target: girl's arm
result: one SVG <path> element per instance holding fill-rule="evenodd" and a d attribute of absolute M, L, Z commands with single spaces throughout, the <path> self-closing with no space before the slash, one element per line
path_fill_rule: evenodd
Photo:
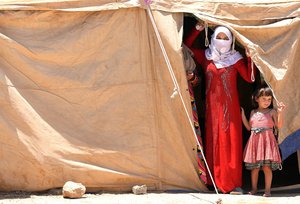
<path fill-rule="evenodd" d="M 250 124 L 245 115 L 244 110 L 245 109 L 241 108 L 241 113 L 242 121 L 247 130 L 250 131 L 251 129 L 251 128 Z M 253 113 L 253 112 L 252 110 L 250 116 L 251 117 Z"/>
<path fill-rule="evenodd" d="M 282 113 L 285 107 L 284 103 L 282 102 L 280 102 L 276 105 L 278 106 L 277 111 L 277 113 L 274 109 L 274 113 L 272 115 L 273 119 L 275 123 L 275 126 L 279 128 L 279 130 L 282 126 L 283 122 L 283 118 Z"/>

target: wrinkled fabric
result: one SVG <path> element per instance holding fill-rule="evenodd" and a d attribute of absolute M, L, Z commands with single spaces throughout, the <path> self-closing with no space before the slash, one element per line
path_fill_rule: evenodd
<path fill-rule="evenodd" d="M 1 105 L 0 116 L 0 169 L 1 191 L 25 190 L 30 191 L 40 191 L 63 186 L 66 181 L 70 180 L 81 183 L 89 189 L 120 191 L 130 191 L 133 185 L 145 184 L 149 190 L 183 189 L 196 190 L 206 190 L 198 176 L 197 145 L 179 97 L 170 98 L 174 87 L 148 16 L 144 9 L 136 8 L 97 12 L 28 11 L 9 11 L 1 14 L 0 23 L 0 101 Z M 190 105 L 189 94 L 185 90 L 187 86 L 181 51 L 182 31 L 173 24 L 174 20 L 182 26 L 182 15 L 160 12 L 153 12 L 159 29 L 167 28 L 172 37 L 161 35 L 179 84 L 183 91 L 182 95 L 186 104 Z M 187 106 L 189 112 L 192 116 L 191 107 Z"/>

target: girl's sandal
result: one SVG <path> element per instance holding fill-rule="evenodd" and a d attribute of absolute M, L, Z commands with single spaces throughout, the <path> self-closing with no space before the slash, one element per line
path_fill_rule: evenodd
<path fill-rule="evenodd" d="M 271 197 L 271 193 L 265 193 L 264 192 L 263 197 Z"/>
<path fill-rule="evenodd" d="M 248 195 L 254 195 L 258 192 L 254 191 L 250 191 L 249 193 L 248 191 Z"/>

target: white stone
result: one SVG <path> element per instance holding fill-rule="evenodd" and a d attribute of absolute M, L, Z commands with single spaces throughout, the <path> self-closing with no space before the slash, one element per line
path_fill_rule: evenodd
<path fill-rule="evenodd" d="M 148 186 L 144 185 L 139 186 L 137 185 L 132 187 L 132 191 L 135 195 L 146 194 L 147 192 L 147 187 Z"/>
<path fill-rule="evenodd" d="M 70 181 L 69 181 L 64 184 L 62 192 L 64 198 L 80 198 L 85 194 L 86 188 L 83 184 Z"/>

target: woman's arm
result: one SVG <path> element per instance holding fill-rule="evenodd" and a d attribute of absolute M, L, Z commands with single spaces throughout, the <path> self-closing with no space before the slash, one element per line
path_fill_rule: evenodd
<path fill-rule="evenodd" d="M 186 40 L 185 38 L 184 40 L 184 44 L 188 47 L 193 51 L 196 50 L 192 47 L 193 43 L 197 37 L 200 33 L 200 32 L 204 30 L 205 26 L 199 23 L 197 23 L 195 27 L 193 27 L 191 31 L 188 36 L 187 34 Z"/>
<path fill-rule="evenodd" d="M 256 71 L 256 67 L 257 66 L 253 65 L 253 69 L 251 64 L 252 62 L 252 61 L 250 57 L 247 57 L 247 59 L 241 59 L 234 65 L 237 69 L 242 78 L 246 81 L 250 83 L 253 83 L 255 79 Z"/>
<path fill-rule="evenodd" d="M 200 32 L 204 30 L 204 26 L 203 24 L 197 23 L 196 25 L 187 36 L 183 41 L 186 46 L 192 51 L 194 55 L 194 59 L 202 66 L 205 59 L 205 51 L 200 49 L 197 49 L 192 46 L 194 42 L 200 33 Z"/>

